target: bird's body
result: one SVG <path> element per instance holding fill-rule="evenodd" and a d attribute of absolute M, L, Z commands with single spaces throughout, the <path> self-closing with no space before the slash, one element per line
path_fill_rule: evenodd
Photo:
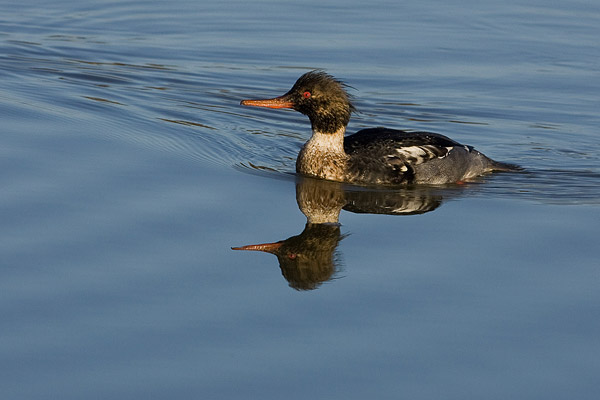
<path fill-rule="evenodd" d="M 335 181 L 366 184 L 442 184 L 463 181 L 493 171 L 515 171 L 520 167 L 494 161 L 471 147 L 463 145 L 443 135 L 427 132 L 410 132 L 379 127 L 361 130 L 351 136 L 345 136 L 346 127 L 354 108 L 343 84 L 324 72 L 312 71 L 301 76 L 289 92 L 282 96 L 265 100 L 244 100 L 241 104 L 245 105 L 274 108 L 292 108 L 308 116 L 312 126 L 312 136 L 299 153 L 296 164 L 297 173 Z"/>

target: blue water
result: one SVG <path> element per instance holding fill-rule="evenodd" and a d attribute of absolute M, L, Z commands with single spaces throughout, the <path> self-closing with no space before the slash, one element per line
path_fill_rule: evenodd
<path fill-rule="evenodd" d="M 595 399 L 600 389 L 600 291 L 600 227 L 600 46 L 600 5 L 587 0 L 562 3 L 505 1 L 489 4 L 472 1 L 279 2 L 117 1 L 57 1 L 0 3 L 0 314 L 0 389 L 2 399 L 191 399 L 398 399 L 507 399 Z M 377 126 L 436 131 L 471 145 L 495 159 L 523 165 L 525 173 L 489 175 L 465 185 L 408 189 L 371 189 L 303 179 L 293 175 L 296 153 L 311 134 L 307 118 L 291 111 L 243 108 L 240 99 L 282 95 L 303 72 L 320 67 L 351 85 L 359 112 L 353 116 L 348 131 Z M 282 241 L 277 254 L 235 251 L 231 247 Z M 306 227 L 307 218 L 329 223 Z"/>

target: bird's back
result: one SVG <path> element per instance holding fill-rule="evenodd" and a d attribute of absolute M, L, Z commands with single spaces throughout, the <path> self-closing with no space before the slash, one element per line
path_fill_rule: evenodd
<path fill-rule="evenodd" d="M 434 184 L 455 182 L 473 177 L 494 170 L 494 162 L 469 146 L 463 145 L 443 135 L 429 132 L 410 132 L 385 128 L 374 128 L 362 130 L 344 138 L 344 150 L 349 157 L 348 180 L 359 183 L 391 184 L 412 183 L 427 183 Z"/>

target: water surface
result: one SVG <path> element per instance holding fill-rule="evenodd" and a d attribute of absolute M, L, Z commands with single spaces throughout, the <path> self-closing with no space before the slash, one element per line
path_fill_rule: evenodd
<path fill-rule="evenodd" d="M 600 206 L 599 69 L 600 6 L 586 0 L 553 5 L 541 1 L 488 4 L 477 2 L 305 2 L 294 4 L 264 1 L 226 3 L 134 1 L 124 2 L 34 1 L 0 5 L 0 184 L 0 317 L 0 356 L 3 399 L 157 398 L 264 399 L 464 398 L 593 399 L 597 397 L 600 350 L 598 244 Z M 377 126 L 436 131 L 473 146 L 495 159 L 523 165 L 525 173 L 490 175 L 465 185 L 412 188 L 363 188 L 298 178 L 293 174 L 296 154 L 310 134 L 307 118 L 291 111 L 240 108 L 240 99 L 273 96 L 286 92 L 300 74 L 319 67 L 350 83 L 358 110 L 348 130 Z M 230 247 L 281 242 L 273 253 L 233 251 Z"/>

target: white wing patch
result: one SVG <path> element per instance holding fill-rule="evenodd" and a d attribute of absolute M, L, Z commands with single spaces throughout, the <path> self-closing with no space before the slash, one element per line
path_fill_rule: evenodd
<path fill-rule="evenodd" d="M 446 157 L 453 147 L 443 147 L 445 148 L 429 145 L 424 145 L 420 146 L 412 146 L 402 147 L 395 149 L 395 154 L 389 155 L 388 158 L 400 158 L 404 159 L 411 164 L 420 164 L 434 158 L 442 158 Z"/>

